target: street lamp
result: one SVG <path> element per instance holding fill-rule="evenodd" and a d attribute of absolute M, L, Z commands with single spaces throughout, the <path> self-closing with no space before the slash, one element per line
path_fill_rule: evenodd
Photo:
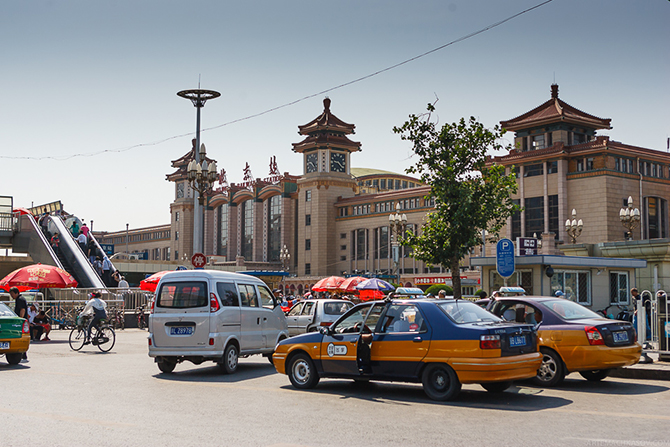
<path fill-rule="evenodd" d="M 401 207 L 400 203 L 396 203 L 396 212 L 389 215 L 389 224 L 391 231 L 394 268 L 396 279 L 396 283 L 399 283 L 399 238 L 404 234 L 407 223 L 407 218 L 405 214 L 400 214 Z"/>
<path fill-rule="evenodd" d="M 220 93 L 212 90 L 196 89 L 179 91 L 177 95 L 183 98 L 189 99 L 197 109 L 196 128 L 196 142 L 194 160 L 196 165 L 200 163 L 200 117 L 201 113 L 200 109 L 205 105 L 206 101 L 219 97 Z M 197 193 L 194 198 L 193 253 L 201 253 L 203 250 L 203 233 L 202 229 L 203 213 L 201 208 L 204 201 Z M 194 188 L 199 194 L 200 189 Z M 201 172 L 204 167 L 200 165 Z M 208 172 L 209 167 L 204 170 Z"/>
<path fill-rule="evenodd" d="M 633 208 L 633 201 L 632 196 L 629 196 L 627 203 L 627 207 L 622 207 L 620 210 L 619 216 L 623 226 L 627 229 L 627 236 L 628 240 L 633 240 L 632 232 L 639 223 L 641 218 L 640 217 L 640 212 L 638 208 Z"/>
<path fill-rule="evenodd" d="M 580 235 L 582 231 L 583 227 L 583 223 L 582 219 L 576 220 L 577 214 L 575 208 L 572 211 L 572 222 L 570 219 L 566 220 L 566 224 L 565 225 L 566 231 L 571 238 L 572 244 L 576 244 L 576 240 Z"/>
<path fill-rule="evenodd" d="M 285 244 L 281 250 L 280 248 L 280 252 L 279 257 L 282 263 L 283 269 L 284 270 L 289 271 L 290 269 L 290 258 L 291 256 Z"/>
<path fill-rule="evenodd" d="M 187 177 L 192 188 L 199 193 L 198 198 L 200 206 L 204 206 L 204 201 L 205 197 L 211 190 L 213 185 L 217 178 L 217 167 L 215 162 L 208 163 L 204 157 L 206 152 L 204 143 L 202 144 L 200 150 L 203 155 L 203 159 L 202 163 L 192 160 L 187 167 Z"/>

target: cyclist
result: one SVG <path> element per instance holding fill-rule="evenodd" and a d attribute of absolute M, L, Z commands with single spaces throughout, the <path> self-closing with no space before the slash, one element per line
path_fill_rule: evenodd
<path fill-rule="evenodd" d="M 86 304 L 82 312 L 78 315 L 81 317 L 93 314 L 93 318 L 88 326 L 86 340 L 84 344 L 90 344 L 91 334 L 93 326 L 98 327 L 98 323 L 102 320 L 107 318 L 106 309 L 107 305 L 105 301 L 101 299 L 101 293 L 98 291 L 91 293 L 91 299 Z"/>

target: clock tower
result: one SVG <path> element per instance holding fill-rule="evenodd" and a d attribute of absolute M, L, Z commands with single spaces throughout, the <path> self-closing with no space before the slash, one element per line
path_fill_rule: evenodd
<path fill-rule="evenodd" d="M 306 137 L 300 142 L 293 144 L 293 151 L 303 155 L 304 176 L 298 181 L 298 210 L 297 231 L 298 275 L 314 276 L 339 275 L 340 271 L 333 271 L 332 260 L 337 259 L 342 243 L 346 243 L 335 230 L 336 210 L 334 206 L 338 199 L 355 196 L 356 182 L 350 173 L 350 154 L 361 150 L 361 143 L 350 140 L 347 135 L 355 134 L 355 125 L 346 123 L 335 116 L 330 110 L 331 100 L 326 97 L 323 102 L 324 110 L 318 117 L 306 124 L 299 127 L 299 134 Z"/>

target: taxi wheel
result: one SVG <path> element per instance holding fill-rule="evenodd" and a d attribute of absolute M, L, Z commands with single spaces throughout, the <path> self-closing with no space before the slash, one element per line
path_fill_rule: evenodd
<path fill-rule="evenodd" d="M 236 346 L 231 343 L 226 348 L 223 356 L 222 363 L 219 363 L 219 366 L 222 371 L 228 374 L 233 374 L 237 370 L 239 359 L 239 354 Z"/>
<path fill-rule="evenodd" d="M 422 382 L 424 391 L 430 399 L 441 401 L 451 400 L 461 389 L 461 384 L 456 374 L 451 367 L 445 364 L 437 363 L 427 365 L 422 374 Z"/>
<path fill-rule="evenodd" d="M 607 369 L 603 369 L 601 370 L 586 371 L 582 371 L 581 370 L 580 375 L 589 381 L 600 381 L 607 377 L 610 371 Z"/>
<path fill-rule="evenodd" d="M 288 366 L 286 370 L 290 380 L 293 386 L 298 389 L 310 389 L 315 387 L 319 381 L 319 377 L 312 361 L 309 356 L 303 353 L 298 353 L 290 359 Z"/>
<path fill-rule="evenodd" d="M 500 382 L 482 383 L 481 386 L 487 391 L 491 393 L 501 393 L 508 389 L 512 385 L 512 381 L 503 381 L 505 382 Z"/>
<path fill-rule="evenodd" d="M 9 353 L 5 355 L 6 357 L 7 362 L 11 365 L 15 365 L 19 364 L 22 358 L 23 354 L 21 353 Z"/>
<path fill-rule="evenodd" d="M 176 366 L 177 362 L 166 358 L 162 358 L 157 361 L 157 363 L 158 367 L 161 372 L 164 373 L 168 374 L 173 372 Z"/>
<path fill-rule="evenodd" d="M 556 385 L 564 379 L 565 374 L 562 361 L 559 355 L 555 351 L 541 347 L 541 352 L 543 356 L 542 364 L 538 370 L 535 378 L 533 378 L 533 382 L 538 385 L 551 387 Z"/>

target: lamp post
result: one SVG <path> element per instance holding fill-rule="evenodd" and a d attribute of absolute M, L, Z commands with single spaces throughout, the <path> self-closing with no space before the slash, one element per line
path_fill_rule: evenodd
<path fill-rule="evenodd" d="M 633 208 L 633 201 L 632 196 L 629 196 L 627 203 L 627 207 L 622 207 L 620 210 L 619 216 L 623 226 L 627 229 L 627 236 L 628 240 L 633 240 L 632 232 L 637 226 L 640 222 L 640 212 L 638 208 Z"/>
<path fill-rule="evenodd" d="M 289 273 L 290 267 L 290 258 L 291 256 L 285 244 L 281 250 L 280 248 L 280 252 L 279 256 L 280 260 L 282 263 L 283 270 L 284 270 Z M 282 276 L 282 291 L 285 295 L 286 293 L 284 283 L 285 278 L 286 277 Z"/>
<path fill-rule="evenodd" d="M 130 259 L 129 254 L 129 225 L 127 222 L 126 227 L 126 251 L 127 259 Z"/>
<path fill-rule="evenodd" d="M 565 225 L 566 231 L 571 238 L 572 244 L 576 244 L 576 240 L 580 235 L 582 231 L 583 227 L 583 222 L 581 219 L 577 220 L 577 214 L 575 208 L 572 211 L 572 220 L 568 219 Z"/>
<path fill-rule="evenodd" d="M 407 223 L 407 218 L 405 214 L 400 214 L 401 207 L 400 203 L 396 203 L 396 212 L 389 215 L 389 224 L 391 231 L 394 268 L 396 279 L 396 283 L 399 283 L 399 242 L 398 240 L 405 231 Z"/>
<path fill-rule="evenodd" d="M 195 164 L 200 166 L 201 172 L 203 167 L 200 163 L 200 116 L 201 114 L 200 109 L 205 106 L 206 101 L 219 97 L 220 93 L 212 90 L 196 89 L 179 91 L 177 95 L 183 98 L 189 99 L 197 109 L 196 126 L 196 142 L 194 158 Z M 193 253 L 201 253 L 203 248 L 203 236 L 202 227 L 203 215 L 202 206 L 204 199 L 198 196 L 201 194 L 200 188 L 193 187 L 199 194 L 194 194 L 194 215 L 193 238 Z M 189 178 L 189 180 L 193 186 L 194 182 Z M 216 167 L 214 167 L 214 172 L 216 175 Z M 208 168 L 204 170 L 208 172 Z"/>

